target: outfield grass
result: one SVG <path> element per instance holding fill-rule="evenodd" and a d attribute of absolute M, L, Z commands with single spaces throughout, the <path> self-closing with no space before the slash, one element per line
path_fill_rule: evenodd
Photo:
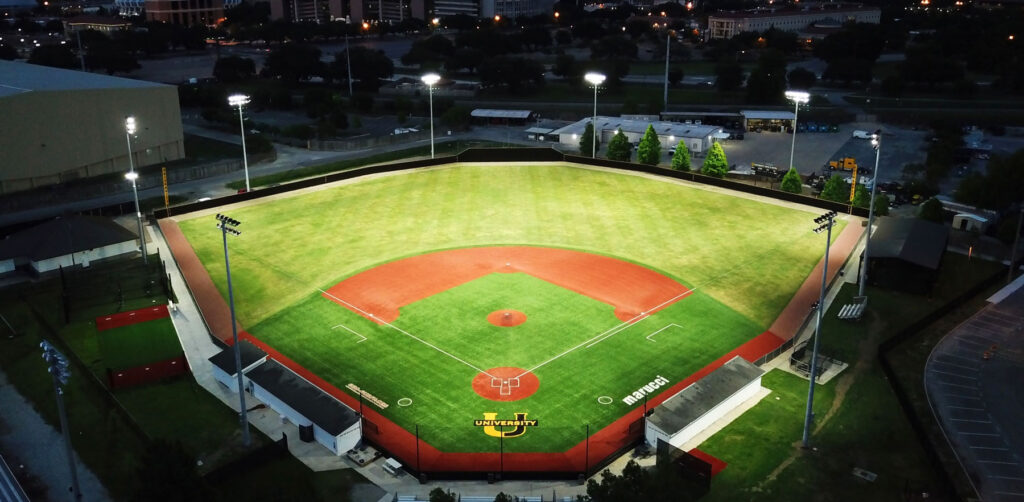
<path fill-rule="evenodd" d="M 174 327 L 170 318 L 162 318 L 105 330 L 98 333 L 98 340 L 101 356 L 109 369 L 123 369 L 166 360 L 179 356 L 183 353 Z"/>
<path fill-rule="evenodd" d="M 773 321 L 822 255 L 820 237 L 812 234 L 807 212 L 640 176 L 555 165 L 513 166 L 463 165 L 367 179 L 297 197 L 284 198 L 231 209 L 231 216 L 243 222 L 243 235 L 231 242 L 237 311 L 243 326 L 252 326 L 319 289 L 332 286 L 343 278 L 386 261 L 436 250 L 476 245 L 517 244 L 573 248 L 607 254 L 650 267 L 686 281 L 766 328 Z M 220 234 L 211 228 L 212 215 L 184 220 L 180 226 L 225 298 L 226 288 Z"/>
<path fill-rule="evenodd" d="M 383 414 L 409 430 L 418 424 L 421 438 L 447 451 L 486 451 L 495 449 L 494 439 L 472 431 L 472 421 L 491 411 L 504 416 L 526 411 L 546 425 L 505 447 L 506 451 L 560 451 L 582 440 L 585 424 L 597 430 L 632 409 L 620 399 L 660 374 L 675 383 L 767 329 L 824 251 L 808 220 L 812 213 L 641 176 L 556 165 L 460 165 L 359 180 L 343 186 L 231 209 L 232 216 L 243 222 L 243 235 L 231 243 L 233 277 L 238 318 L 248 331 L 339 388 L 354 382 L 391 405 Z M 695 293 L 589 349 L 577 345 L 621 324 L 610 307 L 523 274 L 487 276 L 404 307 L 394 329 L 371 322 L 319 294 L 345 277 L 393 259 L 456 247 L 505 244 L 560 247 L 604 254 L 652 268 L 694 289 Z M 564 354 L 535 371 L 542 384 L 534 396 L 510 403 L 492 402 L 473 394 L 470 383 L 480 370 L 504 365 L 531 369 L 558 354 Z M 209 215 L 181 221 L 181 227 L 222 293 L 226 293 L 219 234 L 210 230 Z M 516 329 L 488 327 L 485 314 L 500 308 L 523 310 L 531 320 Z M 672 323 L 683 327 L 649 342 L 644 337 Z M 365 342 L 346 330 L 332 328 L 341 324 L 367 338 Z M 410 407 L 395 406 L 402 397 L 414 400 Z M 598 404 L 599 396 L 612 397 L 612 405 Z"/>

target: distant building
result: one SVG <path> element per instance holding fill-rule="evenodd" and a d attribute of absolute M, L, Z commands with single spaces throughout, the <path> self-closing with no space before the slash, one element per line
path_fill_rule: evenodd
<path fill-rule="evenodd" d="M 91 262 L 137 252 L 139 248 L 136 233 L 121 226 L 107 218 L 75 215 L 57 218 L 13 234 L 0 241 L 0 276 L 21 269 L 36 275 L 55 270 L 75 266 L 89 267 Z"/>
<path fill-rule="evenodd" d="M 631 143 L 638 144 L 649 125 L 653 125 L 663 149 L 667 150 L 676 146 L 680 140 L 685 140 L 690 152 L 701 154 L 707 151 L 715 140 L 717 134 L 722 132 L 722 127 L 671 122 L 639 120 L 616 117 L 596 116 L 597 129 L 601 145 L 606 145 L 620 128 Z M 588 117 L 545 134 L 546 139 L 558 141 L 565 146 L 577 147 L 586 127 L 591 121 L 593 117 Z"/>
<path fill-rule="evenodd" d="M 180 25 L 201 25 L 212 26 L 224 17 L 225 0 L 145 0 L 144 5 L 147 20 Z"/>
<path fill-rule="evenodd" d="M 84 14 L 63 20 L 65 34 L 70 37 L 79 31 L 93 30 L 107 34 L 118 31 L 131 29 L 131 22 L 120 18 L 88 14 Z"/>
<path fill-rule="evenodd" d="M 176 87 L 168 85 L 103 75 L 0 60 L 0 153 L 0 193 L 7 193 L 60 183 L 76 179 L 111 173 L 123 173 L 129 170 L 128 148 L 125 132 L 125 117 L 131 115 L 137 119 L 138 131 L 132 141 L 132 153 L 137 167 L 180 159 L 185 156 L 180 109 Z"/>
<path fill-rule="evenodd" d="M 808 3 L 795 7 L 761 8 L 747 11 L 721 12 L 708 17 L 708 28 L 705 32 L 705 39 L 727 39 L 743 32 L 762 32 L 774 27 L 781 31 L 801 32 L 816 24 L 840 25 L 847 22 L 872 23 L 879 24 L 881 12 L 878 7 L 847 3 Z"/>

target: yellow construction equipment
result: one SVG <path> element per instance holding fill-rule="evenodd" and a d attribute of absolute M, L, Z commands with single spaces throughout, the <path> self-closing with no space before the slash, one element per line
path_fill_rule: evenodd
<path fill-rule="evenodd" d="M 857 169 L 856 159 L 852 157 L 845 157 L 835 161 L 829 161 L 828 165 L 830 169 L 835 170 L 853 171 L 853 170 Z"/>

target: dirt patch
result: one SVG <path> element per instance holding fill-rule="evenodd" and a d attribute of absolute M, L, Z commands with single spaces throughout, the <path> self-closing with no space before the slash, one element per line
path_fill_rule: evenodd
<path fill-rule="evenodd" d="M 614 258 L 571 250 L 542 247 L 508 246 L 463 248 L 424 254 L 383 264 L 350 277 L 330 288 L 323 296 L 375 322 L 393 322 L 398 318 L 401 307 L 492 273 L 510 273 L 521 272 L 613 306 L 617 318 L 626 322 L 639 320 L 639 316 L 655 312 L 686 296 L 690 291 L 687 287 L 664 275 L 644 267 Z"/>
<path fill-rule="evenodd" d="M 523 399 L 535 393 L 539 387 L 539 380 L 534 374 L 520 368 L 510 367 L 497 367 L 476 375 L 472 382 L 473 390 L 480 396 L 493 401 L 500 401 L 505 402 Z"/>
<path fill-rule="evenodd" d="M 487 317 L 488 322 L 496 326 L 503 327 L 512 327 L 517 326 L 523 323 L 527 320 L 527 316 L 523 313 L 515 310 L 500 310 L 490 313 Z"/>

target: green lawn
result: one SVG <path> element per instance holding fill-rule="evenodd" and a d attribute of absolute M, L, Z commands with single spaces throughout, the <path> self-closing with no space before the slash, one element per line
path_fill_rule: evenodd
<path fill-rule="evenodd" d="M 581 425 L 604 426 L 630 409 L 620 399 L 659 374 L 676 382 L 767 329 L 823 253 L 820 238 L 811 233 L 811 213 L 645 177 L 559 165 L 463 165 L 367 179 L 321 191 L 223 211 L 242 222 L 242 235 L 230 242 L 236 303 L 240 321 L 247 330 L 341 389 L 353 382 L 392 405 L 383 413 L 406 428 L 420 425 L 421 438 L 450 451 L 481 451 L 495 448 L 485 435 L 464 433 L 483 412 L 529 412 L 546 426 L 505 448 L 509 451 L 558 451 L 579 442 Z M 391 260 L 448 248 L 506 244 L 562 247 L 609 255 L 651 268 L 696 289 L 695 293 L 594 347 L 575 350 L 537 370 L 541 390 L 527 399 L 510 403 L 486 402 L 469 387 L 478 370 L 498 366 L 532 367 L 618 324 L 609 307 L 523 274 L 488 276 L 403 308 L 395 325 L 406 332 L 379 326 L 324 298 L 318 292 L 353 274 Z M 181 227 L 222 292 L 226 294 L 220 237 L 210 226 L 210 215 L 181 221 Z M 516 329 L 487 328 L 485 314 L 513 301 L 524 305 L 531 320 Z M 644 337 L 673 322 L 684 330 L 650 343 Z M 331 328 L 341 324 L 367 338 L 364 343 L 346 330 Z M 611 406 L 596 403 L 602 394 L 614 398 Z M 414 400 L 410 407 L 395 406 L 401 397 Z"/>
<path fill-rule="evenodd" d="M 505 446 L 506 451 L 563 451 L 582 440 L 580 433 L 588 423 L 593 430 L 602 428 L 634 407 L 621 402 L 621 398 L 660 375 L 676 383 L 762 331 L 759 327 L 699 291 L 592 346 L 583 343 L 622 325 L 609 306 L 523 273 L 489 275 L 406 306 L 391 327 L 379 326 L 317 294 L 255 326 L 249 331 L 339 388 L 353 382 L 391 405 L 383 414 L 409 430 L 419 425 L 420 437 L 444 451 L 493 451 L 495 440 L 475 430 L 472 423 L 488 411 L 504 417 L 525 411 L 545 425 Z M 508 403 L 490 402 L 474 393 L 470 384 L 479 371 L 504 366 L 531 369 L 560 354 L 565 354 L 535 371 L 542 385 L 534 396 Z M 512 304 L 529 316 L 527 322 L 509 329 L 488 324 L 486 314 Z M 661 333 L 654 342 L 645 337 L 675 322 L 683 327 Z M 367 338 L 364 342 L 347 330 L 331 329 L 343 325 Z M 394 406 L 402 397 L 414 400 L 408 407 Z M 615 399 L 607 405 L 596 402 L 600 395 Z"/>
<path fill-rule="evenodd" d="M 766 328 L 773 321 L 823 253 L 820 237 L 812 233 L 811 213 L 645 177 L 559 165 L 460 165 L 367 179 L 297 197 L 283 198 L 223 211 L 242 222 L 242 235 L 229 242 L 239 321 L 248 328 L 321 288 L 330 287 L 349 275 L 393 259 L 443 249 L 477 245 L 519 244 L 583 249 L 635 262 L 684 280 Z M 225 297 L 226 289 L 221 238 L 210 215 L 181 221 L 181 228 Z"/>
<path fill-rule="evenodd" d="M 97 335 L 101 355 L 108 369 L 124 369 L 173 358 L 182 355 L 182 350 L 174 327 L 170 318 L 163 318 L 101 331 Z"/>

